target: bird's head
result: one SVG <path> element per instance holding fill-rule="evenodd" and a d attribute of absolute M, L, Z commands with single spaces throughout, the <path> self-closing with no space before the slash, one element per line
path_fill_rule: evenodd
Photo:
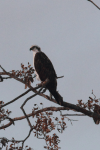
<path fill-rule="evenodd" d="M 39 46 L 35 45 L 31 47 L 30 50 L 31 51 L 32 49 L 33 53 L 35 51 L 36 52 L 40 52 L 41 50 L 41 48 Z"/>

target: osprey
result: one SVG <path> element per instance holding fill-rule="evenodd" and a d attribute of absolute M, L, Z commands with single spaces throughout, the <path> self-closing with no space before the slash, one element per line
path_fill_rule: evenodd
<path fill-rule="evenodd" d="M 49 82 L 46 86 L 46 87 L 49 91 L 54 97 L 58 104 L 62 105 L 63 101 L 63 99 L 59 93 L 57 91 L 57 76 L 54 68 L 52 63 L 48 57 L 41 51 L 41 48 L 35 45 L 33 46 L 29 49 L 33 51 L 33 64 L 35 71 L 37 81 L 38 80 L 42 82 L 46 80 L 47 79 L 49 79 Z"/>

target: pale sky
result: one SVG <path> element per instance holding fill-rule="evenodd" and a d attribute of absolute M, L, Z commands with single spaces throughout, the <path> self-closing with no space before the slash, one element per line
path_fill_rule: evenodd
<path fill-rule="evenodd" d="M 62 96 L 64 101 L 70 103 L 77 104 L 77 100 L 82 99 L 85 103 L 90 95 L 91 96 L 92 88 L 95 95 L 100 99 L 100 11 L 91 3 L 86 0 L 43 0 L 8 0 L 0 1 L 0 63 L 7 71 L 16 70 L 20 69 L 20 64 L 24 63 L 26 66 L 29 61 L 33 66 L 33 54 L 29 50 L 30 47 L 35 44 L 41 47 L 41 50 L 49 57 L 53 64 L 55 69 L 58 76 L 64 75 L 64 78 L 58 80 L 58 91 Z M 73 122 L 73 127 L 66 119 L 67 127 L 63 134 L 59 134 L 55 129 L 55 131 L 61 141 L 59 146 L 63 150 L 81 150 L 92 150 L 100 148 L 100 125 L 95 125 L 92 118 L 86 117 L 71 117 L 72 119 L 76 119 L 79 121 Z M 1 94 L 0 100 L 2 100 L 6 103 L 19 95 L 23 92 L 25 92 L 24 85 L 12 79 L 13 80 L 6 80 L 1 84 L 0 88 Z M 10 140 L 13 136 L 17 140 L 22 140 L 27 136 L 29 129 L 28 122 L 27 124 L 27 120 L 15 122 L 15 126 L 11 126 L 5 130 L 1 130 L 0 137 L 6 137 Z M 33 94 L 31 91 L 29 94 L 20 99 L 14 103 L 5 107 L 5 109 L 8 109 L 12 111 L 11 118 L 22 116 L 24 115 L 20 109 L 21 105 L 27 97 Z M 27 113 L 31 113 L 34 104 L 37 103 L 43 102 L 44 107 L 59 106 L 41 97 L 37 96 L 36 98 L 30 100 L 25 107 Z M 30 138 L 26 141 L 25 145 L 29 145 L 36 150 L 44 149 L 43 147 L 45 144 L 44 140 L 35 139 L 34 134 L 31 134 Z M 94 1 L 100 8 L 100 0 L 94 0 Z M 31 85 L 35 87 L 36 81 Z M 60 115 L 58 111 L 55 115 Z M 65 113 L 71 113 L 66 111 Z"/>

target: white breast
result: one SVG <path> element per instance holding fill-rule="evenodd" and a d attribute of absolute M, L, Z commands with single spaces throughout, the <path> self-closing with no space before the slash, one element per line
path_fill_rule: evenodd
<path fill-rule="evenodd" d="M 38 53 L 38 51 L 33 51 L 33 62 L 34 70 L 35 68 L 34 61 L 36 53 Z M 36 71 L 36 70 L 35 69 L 36 78 L 38 81 L 41 81 L 37 72 Z"/>

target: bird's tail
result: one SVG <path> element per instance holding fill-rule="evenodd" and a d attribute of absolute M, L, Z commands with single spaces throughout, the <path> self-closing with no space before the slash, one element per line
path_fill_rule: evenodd
<path fill-rule="evenodd" d="M 62 105 L 63 103 L 63 97 L 56 91 L 50 91 L 50 92 L 54 97 L 58 104 Z"/>
<path fill-rule="evenodd" d="M 95 124 L 99 124 L 100 120 L 93 118 L 93 119 L 95 123 Z"/>

